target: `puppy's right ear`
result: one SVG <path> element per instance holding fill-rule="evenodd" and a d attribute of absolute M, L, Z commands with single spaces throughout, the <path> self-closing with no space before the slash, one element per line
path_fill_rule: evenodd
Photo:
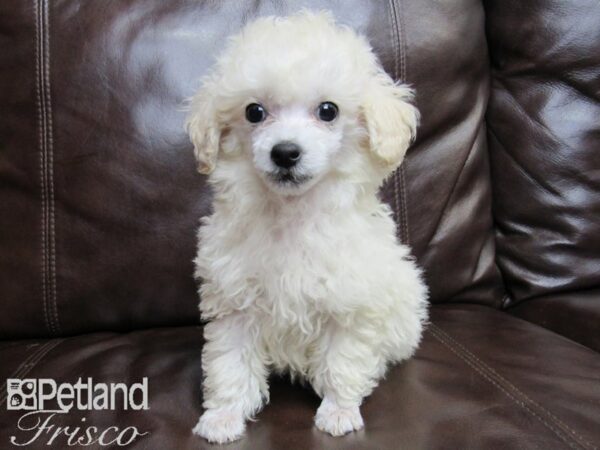
<path fill-rule="evenodd" d="M 209 174 L 215 169 L 220 144 L 221 128 L 217 116 L 217 112 L 215 103 L 216 99 L 206 84 L 191 100 L 190 111 L 185 124 L 186 130 L 194 147 L 194 152 L 198 165 L 197 170 L 202 174 Z"/>

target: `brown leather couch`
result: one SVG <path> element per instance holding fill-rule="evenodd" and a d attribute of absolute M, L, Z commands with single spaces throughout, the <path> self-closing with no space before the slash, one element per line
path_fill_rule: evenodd
<path fill-rule="evenodd" d="M 210 212 L 210 195 L 203 176 L 197 174 L 190 144 L 183 130 L 183 100 L 192 94 L 227 36 L 256 15 L 290 12 L 303 6 L 331 9 L 338 18 L 368 34 L 388 73 L 415 86 L 422 119 L 418 138 L 403 166 L 382 189 L 382 197 L 394 207 L 400 239 L 410 244 L 431 286 L 431 321 L 417 356 L 393 369 L 363 406 L 366 430 L 338 439 L 316 431 L 311 422 L 319 399 L 307 388 L 273 378 L 271 402 L 248 429 L 247 436 L 227 449 L 592 449 L 600 446 L 600 3 L 596 0 L 445 0 L 218 1 L 214 0 L 3 0 L 0 4 L 0 375 L 0 449 L 12 448 L 11 436 L 23 443 L 33 433 L 17 429 L 23 411 L 7 410 L 6 378 L 52 378 L 60 383 L 90 377 L 96 382 L 137 382 L 148 376 L 150 410 L 74 411 L 51 418 L 52 426 L 136 427 L 145 434 L 126 447 L 140 449 L 196 449 L 213 447 L 190 433 L 201 412 L 201 332 L 192 264 L 198 218 Z M 28 448 L 68 448 L 64 434 L 46 446 L 51 432 L 44 431 Z"/>

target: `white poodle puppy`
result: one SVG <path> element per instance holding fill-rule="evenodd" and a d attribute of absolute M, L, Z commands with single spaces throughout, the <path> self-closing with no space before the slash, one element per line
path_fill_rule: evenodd
<path fill-rule="evenodd" d="M 418 346 L 427 316 L 427 289 L 407 247 L 398 242 L 390 208 L 378 199 L 378 187 L 401 162 L 415 132 L 419 113 L 409 102 L 413 95 L 407 87 L 396 84 L 383 70 L 366 39 L 349 28 L 335 24 L 330 14 L 304 11 L 286 18 L 266 17 L 254 21 L 232 38 L 191 103 L 191 111 L 186 124 L 202 174 L 207 174 L 214 193 L 214 213 L 202 219 L 195 275 L 202 280 L 200 312 L 206 322 L 202 358 L 204 377 L 204 411 L 193 431 L 212 442 L 222 443 L 238 439 L 244 433 L 246 420 L 253 418 L 269 398 L 267 379 L 270 371 L 289 372 L 292 377 L 307 380 L 323 400 L 314 417 L 317 428 L 336 436 L 364 427 L 359 407 L 383 376 L 387 365 L 410 357 Z"/>

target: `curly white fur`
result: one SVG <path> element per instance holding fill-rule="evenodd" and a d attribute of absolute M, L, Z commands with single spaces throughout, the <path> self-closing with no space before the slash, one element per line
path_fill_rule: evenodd
<path fill-rule="evenodd" d="M 267 379 L 270 370 L 289 372 L 310 382 L 323 401 L 314 421 L 319 429 L 338 436 L 364 426 L 358 407 L 384 374 L 387 364 L 409 358 L 418 346 L 427 316 L 427 290 L 407 247 L 398 243 L 390 209 L 378 200 L 377 191 L 384 179 L 399 165 L 414 134 L 418 118 L 417 110 L 409 103 L 413 92 L 394 81 L 384 72 L 366 40 L 352 30 L 335 24 L 329 13 L 302 12 L 287 18 L 266 17 L 254 21 L 233 37 L 192 102 L 187 128 L 194 145 L 200 172 L 208 174 L 214 193 L 214 213 L 201 222 L 195 275 L 202 280 L 200 310 L 206 323 L 203 356 L 205 411 L 193 431 L 211 441 L 222 443 L 237 439 L 244 433 L 246 419 L 251 419 L 269 399 Z M 282 183 L 269 176 L 276 168 L 269 156 L 272 146 L 284 139 L 300 145 L 303 154 L 294 172 L 303 182 Z M 336 103 L 340 114 L 333 122 L 322 122 L 314 115 L 318 105 L 326 100 Z M 268 112 L 267 119 L 256 125 L 245 120 L 246 104 L 260 102 Z"/>

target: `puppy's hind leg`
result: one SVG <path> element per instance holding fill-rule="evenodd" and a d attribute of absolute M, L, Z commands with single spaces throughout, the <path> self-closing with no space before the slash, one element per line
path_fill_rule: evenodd
<path fill-rule="evenodd" d="M 377 349 L 368 344 L 368 340 L 353 330 L 344 329 L 338 326 L 333 326 L 318 364 L 313 372 L 312 383 L 315 389 L 323 399 L 316 413 L 315 424 L 317 428 L 334 436 L 340 436 L 364 427 L 364 423 L 359 409 L 364 397 L 370 393 L 385 370 L 385 361 L 380 355 Z"/>
<path fill-rule="evenodd" d="M 267 371 L 257 351 L 251 322 L 247 321 L 242 314 L 236 313 L 213 321 L 207 324 L 204 331 L 205 341 L 202 354 L 202 363 L 204 375 L 203 391 L 204 397 L 203 405 L 205 410 L 192 431 L 211 442 L 224 443 L 239 439 L 245 431 L 245 421 L 253 417 L 268 399 Z"/>

